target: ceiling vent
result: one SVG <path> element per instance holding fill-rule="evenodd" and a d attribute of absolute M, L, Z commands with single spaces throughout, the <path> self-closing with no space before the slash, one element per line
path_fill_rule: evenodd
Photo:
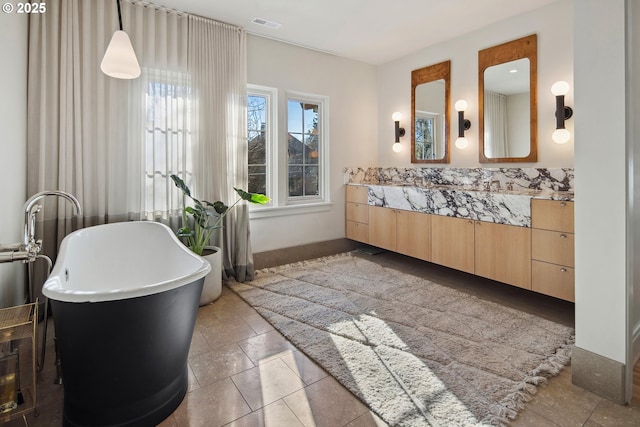
<path fill-rule="evenodd" d="M 272 29 L 276 29 L 280 27 L 282 25 L 279 23 L 271 21 L 261 18 L 256 17 L 251 21 L 252 23 L 267 27 Z"/>

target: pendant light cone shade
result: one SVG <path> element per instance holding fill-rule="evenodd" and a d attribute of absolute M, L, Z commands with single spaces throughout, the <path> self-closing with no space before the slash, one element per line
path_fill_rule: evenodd
<path fill-rule="evenodd" d="M 134 51 L 132 44 L 128 35 L 123 31 L 119 30 L 114 33 L 108 46 L 100 66 L 102 71 L 108 76 L 121 79 L 132 79 L 136 78 L 142 73 Z"/>

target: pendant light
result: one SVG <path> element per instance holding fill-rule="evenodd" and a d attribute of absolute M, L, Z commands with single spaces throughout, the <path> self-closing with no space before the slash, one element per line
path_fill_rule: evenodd
<path fill-rule="evenodd" d="M 108 46 L 100 66 L 101 70 L 108 76 L 121 79 L 132 79 L 136 78 L 142 73 L 129 37 L 123 30 L 120 0 L 116 0 L 119 23 L 119 30 L 115 31 Z"/>

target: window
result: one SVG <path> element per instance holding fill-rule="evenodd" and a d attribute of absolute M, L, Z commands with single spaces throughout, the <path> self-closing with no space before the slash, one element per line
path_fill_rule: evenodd
<path fill-rule="evenodd" d="M 189 184 L 192 173 L 192 161 L 190 149 L 191 135 L 189 128 L 191 101 L 191 90 L 187 74 L 182 73 L 151 70 L 145 69 L 146 84 L 144 98 L 144 107 L 146 114 L 146 122 L 143 147 L 144 163 L 143 211 L 148 219 L 154 219 L 160 216 L 166 216 L 168 212 L 177 209 L 175 191 L 169 178 L 170 174 L 180 174 Z"/>
<path fill-rule="evenodd" d="M 274 175 L 274 147 L 276 123 L 275 119 L 276 113 L 276 90 L 262 86 L 248 85 L 247 131 L 248 139 L 248 191 L 265 194 L 273 200 L 275 195 L 272 184 L 278 180 Z"/>
<path fill-rule="evenodd" d="M 319 104 L 295 99 L 289 99 L 287 113 L 288 118 L 287 149 L 288 167 L 287 171 L 288 183 L 288 197 L 293 198 L 298 197 L 319 196 L 319 174 L 318 161 L 320 154 L 319 140 L 322 136 L 318 130 L 319 110 Z"/>
<path fill-rule="evenodd" d="M 324 97 L 290 92 L 286 99 L 286 117 L 279 117 L 277 113 L 277 90 L 249 84 L 247 118 L 249 191 L 263 193 L 271 198 L 270 210 L 296 211 L 297 209 L 317 207 L 327 201 L 325 196 L 328 192 L 327 118 L 328 99 Z M 276 123 L 286 123 L 285 133 Z M 257 206 L 253 211 L 264 210 Z"/>

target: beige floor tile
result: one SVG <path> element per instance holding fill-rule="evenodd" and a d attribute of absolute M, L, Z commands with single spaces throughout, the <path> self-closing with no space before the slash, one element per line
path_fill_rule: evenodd
<path fill-rule="evenodd" d="M 261 334 L 272 331 L 274 330 L 273 326 L 268 322 L 261 316 L 257 312 L 250 315 L 243 318 L 243 319 L 257 334 Z"/>
<path fill-rule="evenodd" d="M 524 410 L 519 413 L 515 420 L 511 421 L 510 426 L 513 427 L 559 427 L 559 425 L 545 417 L 529 409 L 525 408 Z"/>
<path fill-rule="evenodd" d="M 378 417 L 374 412 L 368 412 L 344 426 L 346 427 L 388 427 L 388 424 Z"/>
<path fill-rule="evenodd" d="M 262 408 L 250 414 L 230 423 L 225 427 L 305 427 L 302 423 L 282 400 L 277 401 Z"/>
<path fill-rule="evenodd" d="M 192 392 L 188 393 L 184 400 L 172 416 L 174 421 L 177 426 L 192 427 L 214 427 L 221 426 L 250 413 L 251 410 L 235 386 L 229 378 L 200 388 Z"/>
<path fill-rule="evenodd" d="M 589 418 L 591 414 L 596 407 L 602 400 L 600 397 L 576 386 L 566 383 L 566 374 L 560 378 L 552 378 L 547 387 L 540 388 L 538 392 L 526 406 L 525 411 L 532 411 L 562 426 L 582 426 Z"/>
<path fill-rule="evenodd" d="M 334 379 L 329 376 L 311 385 L 284 398 L 284 400 L 305 426 L 330 427 L 343 426 L 357 419 L 368 412 L 368 408 Z"/>
<path fill-rule="evenodd" d="M 303 353 L 299 351 L 295 351 L 290 353 L 284 354 L 281 358 L 307 385 L 311 384 L 329 375 L 325 371 L 317 365 Z"/>
<path fill-rule="evenodd" d="M 215 350 L 192 357 L 190 357 L 188 362 L 198 383 L 202 386 L 207 385 L 254 367 L 255 366 L 238 345 L 236 343 L 217 348 Z"/>
<path fill-rule="evenodd" d="M 640 408 L 634 405 L 628 406 L 621 406 L 607 400 L 602 400 L 597 406 L 591 415 L 589 420 L 596 423 L 601 426 L 606 427 L 635 427 L 640 426 Z"/>
<path fill-rule="evenodd" d="M 302 389 L 305 385 L 299 377 L 280 359 L 276 359 L 269 362 L 261 364 L 256 367 L 232 376 L 231 378 L 253 411 L 276 401 L 298 390 Z"/>
<path fill-rule="evenodd" d="M 213 349 L 229 345 L 256 335 L 255 331 L 241 319 L 236 322 L 222 323 L 212 326 L 199 328 L 200 333 L 202 334 L 210 348 Z"/>
<path fill-rule="evenodd" d="M 262 334 L 240 341 L 238 344 L 254 363 L 257 364 L 268 362 L 273 359 L 280 357 L 287 353 L 293 352 L 297 349 L 278 332 L 274 330 L 269 332 Z"/>
<path fill-rule="evenodd" d="M 211 351 L 211 347 L 209 346 L 207 341 L 201 331 L 201 327 L 196 327 L 192 336 L 192 339 L 189 351 L 189 355 L 190 357 Z"/>

